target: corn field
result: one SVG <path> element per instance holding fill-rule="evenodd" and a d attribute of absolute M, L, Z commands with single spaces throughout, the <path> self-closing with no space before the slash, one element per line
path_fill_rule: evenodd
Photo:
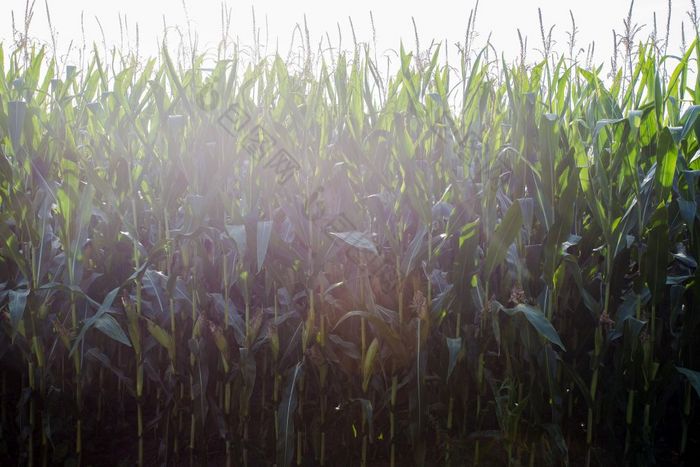
<path fill-rule="evenodd" d="M 641 43 L 627 68 L 607 78 L 600 69 L 549 57 L 532 66 L 488 60 L 487 49 L 448 68 L 437 46 L 424 58 L 401 48 L 397 71 L 384 79 L 370 48 L 337 54 L 331 63 L 297 69 L 278 56 L 247 62 L 238 50 L 206 69 L 203 55 L 184 63 L 167 54 L 140 62 L 94 51 L 84 68 L 61 69 L 45 49 L 0 50 L 0 458 L 3 465 L 302 465 L 306 466 L 501 465 L 517 466 L 690 464 L 700 449 L 700 212 L 700 81 L 695 73 L 700 47 L 693 41 L 681 56 L 660 55 L 652 45 Z"/>

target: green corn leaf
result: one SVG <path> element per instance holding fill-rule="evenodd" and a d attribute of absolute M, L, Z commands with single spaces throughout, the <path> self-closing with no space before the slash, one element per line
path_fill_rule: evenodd
<path fill-rule="evenodd" d="M 681 367 L 676 367 L 677 371 L 685 376 L 700 398 L 700 371 L 696 371 Z"/>
<path fill-rule="evenodd" d="M 502 306 L 499 306 L 500 310 L 510 316 L 520 315 L 524 316 L 534 329 L 543 337 L 560 348 L 564 351 L 566 350 L 557 332 L 541 310 L 533 306 L 524 304 L 519 304 L 513 308 L 506 308 Z"/>
<path fill-rule="evenodd" d="M 369 251 L 376 255 L 378 254 L 376 247 L 370 236 L 364 232 L 354 231 L 350 231 L 346 232 L 328 232 L 333 236 L 354 247 L 368 251 Z"/>
<path fill-rule="evenodd" d="M 128 347 L 131 347 L 131 343 L 123 330 L 117 321 L 108 313 L 106 313 L 98 318 L 93 325 L 106 335 L 112 339 L 123 344 Z"/>
<path fill-rule="evenodd" d="M 449 360 L 446 378 L 446 381 L 448 381 L 456 365 L 458 357 L 462 347 L 462 337 L 452 338 L 446 337 L 446 343 L 448 348 L 449 356 Z"/>
<path fill-rule="evenodd" d="M 396 331 L 394 331 L 384 319 L 376 314 L 364 311 L 350 311 L 341 317 L 336 323 L 333 329 L 334 330 L 349 318 L 354 317 L 366 318 L 370 323 L 377 334 L 392 350 L 392 354 L 400 358 L 406 357 L 406 352 L 405 347 Z"/>
<path fill-rule="evenodd" d="M 93 347 L 86 352 L 86 356 L 95 360 L 101 364 L 104 367 L 111 371 L 126 388 L 131 395 L 135 396 L 136 394 L 133 380 L 124 374 L 124 372 L 113 364 L 108 356 L 97 348 Z"/>
<path fill-rule="evenodd" d="M 361 406 L 365 421 L 367 422 L 368 432 L 370 443 L 371 443 L 374 437 L 373 422 L 373 407 L 371 401 L 363 398 L 357 399 L 351 399 L 350 402 L 359 402 Z"/>
<path fill-rule="evenodd" d="M 14 153 L 19 155 L 20 151 L 22 131 L 27 113 L 27 103 L 23 101 L 10 101 L 8 105 L 9 107 L 9 123 L 8 128 Z"/>
<path fill-rule="evenodd" d="M 95 314 L 84 323 L 80 330 L 78 335 L 74 341 L 69 354 L 72 355 L 83 341 L 84 337 L 88 330 L 94 326 L 99 319 L 109 311 L 117 295 L 121 289 L 121 287 L 116 287 L 108 293 Z"/>
<path fill-rule="evenodd" d="M 18 291 L 14 290 L 9 290 L 9 302 L 10 320 L 13 332 L 13 335 L 16 334 L 26 308 L 27 300 L 29 294 L 29 290 L 22 290 Z"/>
<path fill-rule="evenodd" d="M 678 154 L 671 132 L 666 127 L 662 132 L 658 143 L 657 152 L 657 159 L 656 178 L 662 201 L 668 198 L 674 178 Z"/>
<path fill-rule="evenodd" d="M 241 258 L 245 257 L 247 250 L 247 237 L 245 227 L 244 225 L 226 225 L 226 230 L 228 234 L 234 241 L 239 252 Z"/>
<path fill-rule="evenodd" d="M 644 256 L 644 262 L 642 266 L 643 272 L 652 295 L 653 302 L 659 304 L 663 299 L 663 295 L 666 284 L 667 268 L 669 260 L 669 230 L 667 209 L 661 205 L 655 213 L 651 221 L 650 229 L 648 234 L 647 247 Z"/>
<path fill-rule="evenodd" d="M 244 347 L 239 348 L 240 362 L 240 369 L 243 385 L 240 395 L 240 401 L 242 406 L 248 410 L 248 406 L 254 389 L 256 377 L 256 363 L 254 354 L 248 349 Z"/>
<path fill-rule="evenodd" d="M 363 392 L 367 392 L 368 387 L 372 373 L 374 362 L 379 350 L 379 340 L 375 337 L 372 341 L 370 345 L 367 349 L 364 360 L 362 363 L 362 369 L 363 379 L 362 386 Z"/>
<path fill-rule="evenodd" d="M 272 229 L 273 221 L 259 221 L 257 225 L 257 239 L 256 243 L 257 253 L 258 274 L 261 271 L 267 252 Z"/>
<path fill-rule="evenodd" d="M 298 362 L 290 373 L 285 388 L 284 395 L 279 405 L 277 423 L 278 428 L 277 447 L 277 466 L 290 466 L 294 459 L 294 454 L 296 443 L 296 433 L 294 427 L 294 413 L 296 410 L 298 398 L 296 388 L 297 382 L 303 373 L 303 362 Z"/>
<path fill-rule="evenodd" d="M 407 276 L 414 269 L 419 266 L 419 258 L 425 254 L 427 254 L 427 241 L 426 237 L 428 232 L 427 226 L 421 226 L 412 240 L 408 247 L 407 255 L 404 256 L 401 266 L 404 275 Z"/>
<path fill-rule="evenodd" d="M 494 232 L 484 263 L 484 277 L 488 278 L 498 264 L 504 260 L 509 246 L 515 241 L 523 223 L 523 218 L 521 210 L 520 203 L 516 202 L 511 204 L 503 219 Z"/>
<path fill-rule="evenodd" d="M 682 119 L 684 122 L 680 136 L 681 140 L 686 140 L 691 131 L 695 128 L 695 124 L 700 113 L 700 105 L 692 105 L 686 110 Z"/>

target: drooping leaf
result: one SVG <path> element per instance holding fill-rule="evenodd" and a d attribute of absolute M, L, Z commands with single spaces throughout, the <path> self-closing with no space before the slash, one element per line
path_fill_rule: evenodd
<path fill-rule="evenodd" d="M 95 314 L 84 323 L 71 348 L 70 354 L 72 355 L 80 344 L 82 343 L 86 333 L 89 329 L 93 327 L 98 320 L 111 309 L 113 303 L 117 295 L 121 289 L 121 287 L 116 287 L 108 293 Z"/>
<path fill-rule="evenodd" d="M 500 306 L 500 310 L 510 316 L 523 315 L 536 331 L 543 337 L 552 343 L 558 346 L 564 351 L 566 350 L 557 332 L 541 310 L 533 306 L 522 303 L 513 308 L 507 308 Z"/>
<path fill-rule="evenodd" d="M 109 313 L 105 313 L 95 321 L 94 326 L 106 335 L 114 340 L 123 344 L 128 347 L 131 347 L 131 343 L 123 330 L 117 321 Z"/>
<path fill-rule="evenodd" d="M 112 372 L 127 389 L 131 394 L 135 396 L 135 389 L 132 379 L 124 374 L 123 370 L 117 367 L 113 364 L 108 356 L 97 348 L 94 347 L 89 349 L 86 353 L 87 356 L 97 361 Z"/>
<path fill-rule="evenodd" d="M 162 315 L 166 313 L 165 307 L 168 302 L 164 293 L 163 284 L 167 284 L 167 278 L 161 273 L 152 269 L 147 269 L 144 274 L 143 279 L 143 291 L 151 294 L 156 297 L 157 309 Z"/>
<path fill-rule="evenodd" d="M 278 409 L 278 416 L 277 423 L 278 427 L 277 450 L 277 465 L 281 467 L 290 465 L 294 458 L 294 454 L 296 443 L 296 433 L 294 427 L 294 413 L 296 410 L 298 397 L 296 389 L 297 383 L 303 372 L 303 362 L 298 362 L 288 376 L 283 396 Z"/>
<path fill-rule="evenodd" d="M 355 231 L 348 231 L 346 232 L 328 232 L 333 236 L 354 247 L 368 251 L 376 255 L 378 254 L 374 243 L 369 235 L 363 232 Z"/>
<path fill-rule="evenodd" d="M 696 371 L 681 367 L 676 367 L 677 371 L 685 376 L 688 380 L 688 381 L 696 392 L 699 398 L 700 396 L 700 371 Z"/>

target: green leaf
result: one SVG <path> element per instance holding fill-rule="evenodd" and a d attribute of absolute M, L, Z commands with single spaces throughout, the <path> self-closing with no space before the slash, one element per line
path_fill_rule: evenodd
<path fill-rule="evenodd" d="M 297 392 L 295 389 L 297 382 L 303 373 L 303 362 L 298 362 L 288 378 L 284 394 L 279 406 L 277 423 L 278 427 L 277 447 L 277 465 L 281 467 L 290 465 L 294 458 L 294 451 L 296 443 L 296 434 L 294 428 L 294 415 L 297 405 Z"/>
<path fill-rule="evenodd" d="M 117 295 L 121 289 L 121 287 L 116 287 L 109 292 L 95 314 L 84 323 L 70 351 L 70 356 L 74 353 L 78 346 L 83 340 L 86 333 L 91 327 L 93 327 L 100 318 L 109 311 Z"/>
<path fill-rule="evenodd" d="M 484 264 L 485 278 L 489 277 L 497 265 L 501 263 L 505 258 L 509 246 L 513 243 L 517 236 L 523 223 L 523 218 L 521 210 L 520 203 L 514 201 L 511 205 L 503 219 L 495 231 L 490 244 L 488 250 Z"/>
<path fill-rule="evenodd" d="M 256 377 L 256 366 L 255 355 L 247 348 L 241 347 L 239 348 L 240 362 L 240 370 L 243 384 L 240 390 L 240 397 L 241 405 L 247 408 L 254 389 Z"/>
<path fill-rule="evenodd" d="M 111 362 L 108 356 L 95 347 L 93 347 L 86 352 L 87 356 L 97 361 L 112 372 L 127 389 L 131 395 L 135 396 L 135 390 L 133 380 L 124 374 L 122 369 L 115 367 Z"/>
<path fill-rule="evenodd" d="M 362 386 L 363 392 L 366 393 L 367 391 L 369 382 L 372 374 L 372 370 L 374 365 L 374 361 L 378 353 L 379 349 L 379 340 L 375 337 L 372 341 L 365 354 L 365 357 L 362 366 L 363 379 Z"/>
<path fill-rule="evenodd" d="M 9 290 L 9 305 L 10 319 L 13 335 L 17 332 L 18 327 L 23 317 L 26 306 L 29 290 L 20 290 L 22 291 Z"/>
<path fill-rule="evenodd" d="M 499 305 L 500 310 L 510 316 L 514 316 L 518 314 L 523 315 L 532 326 L 539 334 L 552 343 L 558 346 L 564 351 L 566 350 L 557 332 L 550 322 L 546 317 L 543 312 L 536 307 L 524 304 L 519 304 L 513 308 L 506 308 Z"/>
<path fill-rule="evenodd" d="M 337 238 L 354 247 L 372 252 L 373 254 L 378 255 L 376 248 L 369 234 L 357 231 L 349 231 L 347 232 L 328 232 L 332 235 Z"/>
<path fill-rule="evenodd" d="M 676 199 L 680 213 L 683 219 L 687 224 L 692 225 L 694 221 L 695 217 L 699 215 L 698 206 L 696 201 L 689 201 L 679 197 Z"/>
<path fill-rule="evenodd" d="M 401 268 L 405 276 L 408 276 L 411 271 L 418 266 L 417 258 L 423 253 L 427 252 L 426 243 L 426 236 L 428 232 L 427 226 L 422 225 L 409 245 L 407 253 L 408 253 L 403 259 L 401 266 Z"/>
<path fill-rule="evenodd" d="M 450 380 L 449 379 L 456 365 L 458 356 L 461 350 L 462 346 L 462 337 L 452 338 L 446 337 L 446 341 L 448 349 L 449 355 L 449 360 L 447 373 L 446 380 Z"/>
<path fill-rule="evenodd" d="M 226 230 L 228 234 L 234 241 L 238 250 L 239 254 L 241 258 L 245 257 L 247 249 L 247 240 L 245 226 L 243 225 L 226 225 Z"/>
<path fill-rule="evenodd" d="M 370 443 L 374 440 L 373 423 L 373 407 L 371 401 L 363 398 L 357 399 L 351 399 L 352 402 L 360 402 L 364 416 L 368 426 L 368 432 Z"/>
<path fill-rule="evenodd" d="M 397 332 L 394 331 L 390 326 L 388 322 L 378 315 L 365 311 L 356 310 L 348 312 L 339 319 L 333 329 L 334 330 L 342 323 L 349 318 L 356 317 L 366 318 L 371 324 L 376 334 L 391 348 L 392 354 L 398 357 L 405 356 L 405 348 Z"/>
<path fill-rule="evenodd" d="M 644 255 L 643 269 L 645 277 L 652 295 L 653 302 L 657 304 L 662 302 L 666 283 L 667 270 L 669 253 L 669 230 L 667 209 L 661 205 L 654 214 L 651 221 L 651 227 L 648 235 L 647 244 L 647 248 Z"/>
<path fill-rule="evenodd" d="M 256 243 L 257 253 L 258 274 L 261 271 L 266 255 L 272 230 L 273 221 L 259 221 L 257 224 L 257 239 Z"/>
<path fill-rule="evenodd" d="M 128 338 L 119 324 L 109 313 L 108 313 L 101 316 L 95 321 L 94 326 L 106 335 L 114 340 L 123 344 L 128 347 L 132 347 Z"/>
<path fill-rule="evenodd" d="M 15 154 L 19 153 L 20 145 L 20 140 L 27 110 L 27 103 L 23 101 L 11 101 L 8 103 L 9 117 L 8 127 L 13 150 Z"/>
<path fill-rule="evenodd" d="M 677 371 L 685 376 L 688 380 L 688 381 L 695 390 L 699 398 L 700 396 L 700 371 L 696 371 L 681 367 L 676 367 Z"/>
<path fill-rule="evenodd" d="M 697 119 L 700 114 L 700 105 L 691 105 L 685 112 L 682 118 L 684 121 L 683 127 L 681 133 L 681 140 L 685 140 L 690 133 L 693 129 L 695 125 Z"/>
<path fill-rule="evenodd" d="M 675 173 L 678 156 L 678 152 L 671 133 L 668 128 L 664 128 L 660 136 L 657 148 L 657 158 L 656 179 L 660 189 L 661 195 L 661 199 L 664 200 L 668 197 L 671 189 Z"/>
<path fill-rule="evenodd" d="M 147 269 L 143 276 L 143 290 L 154 295 L 158 304 L 158 311 L 164 316 L 166 312 L 164 304 L 168 302 L 164 294 L 163 284 L 167 283 L 167 279 L 161 272 L 151 269 Z"/>

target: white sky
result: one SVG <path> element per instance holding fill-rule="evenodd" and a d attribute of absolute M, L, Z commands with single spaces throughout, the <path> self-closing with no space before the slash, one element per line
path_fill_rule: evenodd
<path fill-rule="evenodd" d="M 253 44 L 251 4 L 254 6 L 261 39 L 265 40 L 265 19 L 270 32 L 269 51 L 273 53 L 277 36 L 281 52 L 286 56 L 295 23 L 303 24 L 303 14 L 307 17 L 312 45 L 315 49 L 326 30 L 336 46 L 338 34 L 336 23 L 340 23 L 343 35 L 343 48 L 351 49 L 352 39 L 348 20 L 351 16 L 359 41 L 371 41 L 370 10 L 374 13 L 379 54 L 390 48 L 397 49 L 402 38 L 406 48 L 414 51 L 415 45 L 411 16 L 415 17 L 421 41 L 421 47 L 426 48 L 432 39 L 447 40 L 450 45 L 463 40 L 469 12 L 477 0 L 407 0 L 399 2 L 383 2 L 376 0 L 351 0 L 344 2 L 309 0 L 274 1 L 270 0 L 246 1 L 226 0 L 233 12 L 232 35 L 238 36 L 242 44 Z M 590 40 L 596 40 L 596 63 L 608 62 L 612 52 L 612 29 L 622 30 L 622 20 L 626 15 L 630 3 L 626 0 L 480 0 L 476 28 L 481 44 L 491 32 L 493 45 L 510 60 L 519 54 L 517 27 L 528 37 L 529 57 L 535 59 L 540 42 L 537 8 L 541 6 L 546 26 L 555 24 L 554 37 L 558 51 L 566 48 L 566 31 L 570 29 L 569 9 L 573 11 L 580 33 L 579 46 L 585 47 Z M 109 44 L 120 46 L 119 14 L 127 16 L 131 47 L 135 44 L 135 23 L 139 24 L 141 54 L 153 54 L 157 49 L 157 39 L 163 36 L 163 14 L 168 25 L 185 27 L 187 22 L 182 0 L 48 0 L 54 27 L 58 31 L 59 55 L 65 54 L 71 39 L 78 47 L 82 42 L 80 18 L 83 11 L 87 43 L 102 41 L 95 17 L 99 17 Z M 201 45 L 214 46 L 220 37 L 220 0 L 185 0 L 193 30 L 197 31 Z M 665 31 L 667 0 L 635 0 L 635 22 L 648 24 L 643 31 L 644 35 L 651 31 L 652 15 L 656 11 L 660 31 Z M 12 35 L 10 12 L 14 12 L 18 25 L 23 23 L 25 0 L 0 0 L 0 42 L 10 43 Z M 676 53 L 680 42 L 680 21 L 685 20 L 687 32 L 690 28 L 686 12 L 691 0 L 675 0 L 672 15 L 671 52 Z M 44 0 L 36 0 L 35 13 L 29 34 L 37 39 L 48 41 L 50 37 Z"/>

